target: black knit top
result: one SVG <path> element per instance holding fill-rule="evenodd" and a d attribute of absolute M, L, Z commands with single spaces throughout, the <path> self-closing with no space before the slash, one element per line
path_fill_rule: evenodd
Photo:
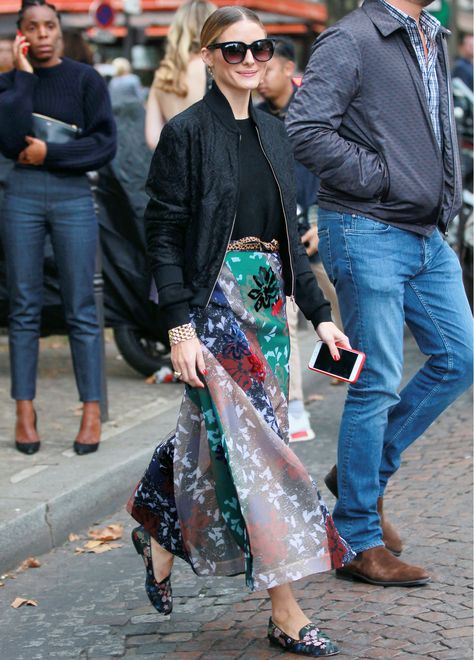
<path fill-rule="evenodd" d="M 65 58 L 57 66 L 35 69 L 33 74 L 16 70 L 0 75 L 0 151 L 9 158 L 16 160 L 20 152 L 27 146 L 24 140 L 26 135 L 32 135 L 32 112 L 48 116 L 70 124 L 75 124 L 83 130 L 80 137 L 65 144 L 47 143 L 47 154 L 43 168 L 50 170 L 69 171 L 79 173 L 99 168 L 113 158 L 116 148 L 116 131 L 107 88 L 103 79 L 91 66 Z"/>
<path fill-rule="evenodd" d="M 284 229 L 284 221 L 279 190 L 273 173 L 259 142 L 256 128 L 251 118 L 243 120 L 236 120 L 241 135 L 240 142 L 240 157 L 239 198 L 236 218 L 232 236 L 233 240 L 248 236 L 253 236 L 265 241 L 270 241 L 275 238 L 281 240 L 281 234 Z"/>

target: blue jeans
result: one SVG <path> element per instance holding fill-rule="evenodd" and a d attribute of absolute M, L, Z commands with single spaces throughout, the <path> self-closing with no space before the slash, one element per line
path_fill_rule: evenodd
<path fill-rule="evenodd" d="M 357 552 L 383 544 L 377 502 L 378 496 L 383 496 L 388 480 L 400 466 L 402 452 L 472 383 L 473 320 L 463 286 L 459 260 L 437 230 L 428 238 L 360 216 L 320 209 L 318 218 L 319 250 L 325 267 L 336 288 L 344 327 L 353 347 L 367 353 L 366 362 L 358 381 L 349 387 L 340 429 L 338 448 L 338 484 L 339 496 L 334 513 L 334 520 L 341 534 Z M 398 391 L 402 375 L 404 321 L 408 325 L 427 361 L 402 391 Z"/>
<path fill-rule="evenodd" d="M 15 168 L 8 177 L 2 211 L 0 217 L 6 262 L 10 309 L 9 314 L 9 333 L 12 397 L 17 400 L 31 400 L 35 398 L 43 288 L 43 263 L 46 232 L 50 232 L 58 273 L 69 337 L 76 381 L 81 401 L 97 401 L 101 399 L 100 382 L 100 331 L 97 320 L 93 285 L 98 229 L 89 183 L 85 175 L 60 175 L 32 168 Z"/>

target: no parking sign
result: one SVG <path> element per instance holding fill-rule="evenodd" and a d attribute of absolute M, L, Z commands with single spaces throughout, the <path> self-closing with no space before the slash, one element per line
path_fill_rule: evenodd
<path fill-rule="evenodd" d="M 115 12 L 111 4 L 105 0 L 99 0 L 92 3 L 90 7 L 89 12 L 96 24 L 100 28 L 105 29 L 111 26 L 114 22 L 115 16 Z"/>

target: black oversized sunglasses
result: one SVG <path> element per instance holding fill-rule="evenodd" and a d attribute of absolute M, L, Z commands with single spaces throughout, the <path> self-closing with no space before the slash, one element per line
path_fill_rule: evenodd
<path fill-rule="evenodd" d="M 210 44 L 207 48 L 210 50 L 220 49 L 225 61 L 230 64 L 239 64 L 243 62 L 249 49 L 254 59 L 259 62 L 267 62 L 273 57 L 275 45 L 274 41 L 270 39 L 261 39 L 249 44 L 239 41 L 234 41 Z"/>

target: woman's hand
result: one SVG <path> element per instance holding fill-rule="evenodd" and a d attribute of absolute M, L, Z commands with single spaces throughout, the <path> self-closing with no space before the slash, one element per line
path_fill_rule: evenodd
<path fill-rule="evenodd" d="M 30 45 L 29 43 L 23 35 L 17 34 L 13 44 L 13 57 L 14 67 L 18 70 L 30 73 L 33 73 L 33 68 L 26 56 L 26 54 Z"/>
<path fill-rule="evenodd" d="M 322 322 L 317 327 L 317 333 L 322 341 L 326 343 L 334 360 L 340 360 L 340 355 L 336 345 L 337 344 L 344 348 L 351 349 L 351 346 L 348 338 L 333 322 Z"/>
<path fill-rule="evenodd" d="M 204 388 L 205 386 L 197 374 L 198 370 L 203 376 L 207 374 L 200 342 L 197 338 L 193 338 L 174 344 L 171 348 L 171 360 L 175 371 L 181 374 L 180 380 L 194 387 Z"/>
<path fill-rule="evenodd" d="M 47 144 L 43 141 L 30 136 L 26 136 L 25 139 L 28 145 L 19 155 L 18 159 L 18 163 L 23 164 L 38 166 L 43 164 L 47 153 Z"/>

